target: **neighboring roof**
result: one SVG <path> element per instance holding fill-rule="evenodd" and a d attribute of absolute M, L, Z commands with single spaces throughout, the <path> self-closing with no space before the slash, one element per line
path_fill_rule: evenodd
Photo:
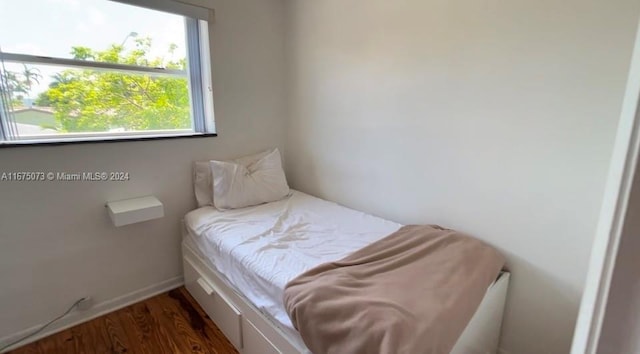
<path fill-rule="evenodd" d="M 39 112 L 49 114 L 53 114 L 54 112 L 54 108 L 50 107 L 19 107 L 13 109 L 12 113 L 33 112 Z"/>

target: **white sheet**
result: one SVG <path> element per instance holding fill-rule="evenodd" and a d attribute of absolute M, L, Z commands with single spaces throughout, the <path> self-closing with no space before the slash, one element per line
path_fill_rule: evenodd
<path fill-rule="evenodd" d="M 402 225 L 328 202 L 293 190 L 291 196 L 279 201 L 252 207 L 223 211 L 210 207 L 196 209 L 185 216 L 185 225 L 188 231 L 189 243 L 195 246 L 211 265 L 227 278 L 228 282 L 265 314 L 269 315 L 284 328 L 295 331 L 285 311 L 282 301 L 284 288 L 287 282 L 303 272 L 323 263 L 338 260 L 369 244 L 382 238 L 399 229 Z"/>

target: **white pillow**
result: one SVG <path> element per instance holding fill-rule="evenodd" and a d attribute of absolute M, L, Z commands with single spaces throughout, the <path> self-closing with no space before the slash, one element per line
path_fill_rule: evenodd
<path fill-rule="evenodd" d="M 194 191 L 198 207 L 210 206 L 214 206 L 213 197 L 213 181 L 211 169 L 210 160 L 198 161 L 194 162 L 193 173 Z M 269 150 L 234 160 L 232 161 L 246 165 L 254 163 L 273 151 L 274 150 Z"/>
<path fill-rule="evenodd" d="M 213 182 L 211 172 L 210 161 L 195 161 L 193 171 L 194 187 L 194 191 L 198 206 L 199 207 L 213 205 Z"/>
<path fill-rule="evenodd" d="M 290 191 L 282 166 L 280 154 L 278 148 L 267 152 L 238 159 L 231 161 L 210 161 L 213 178 L 213 199 L 215 207 L 222 210 L 240 208 L 279 200 L 287 196 Z"/>

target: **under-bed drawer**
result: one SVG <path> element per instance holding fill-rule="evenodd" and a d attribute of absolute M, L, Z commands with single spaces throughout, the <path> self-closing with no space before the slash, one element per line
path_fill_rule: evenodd
<path fill-rule="evenodd" d="M 223 296 L 214 283 L 207 279 L 207 277 L 194 265 L 187 259 L 183 260 L 185 287 L 198 302 L 213 321 L 237 349 L 242 348 L 242 334 L 241 314 L 234 304 Z"/>
<path fill-rule="evenodd" d="M 243 340 L 243 354 L 282 354 L 259 330 L 249 321 L 245 318 L 242 322 Z"/>

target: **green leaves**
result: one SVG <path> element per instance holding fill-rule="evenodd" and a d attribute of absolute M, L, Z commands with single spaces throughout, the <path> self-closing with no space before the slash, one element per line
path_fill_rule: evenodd
<path fill-rule="evenodd" d="M 49 89 L 39 96 L 38 101 L 52 106 L 55 110 L 55 117 L 59 125 L 57 129 L 63 132 L 96 132 L 113 130 L 136 131 L 163 129 L 186 129 L 191 128 L 188 82 L 186 78 L 160 77 L 122 72 L 73 69 L 67 69 L 55 75 Z M 79 46 L 73 47 L 71 52 L 75 59 L 155 67 L 164 67 L 174 69 L 185 69 L 186 59 L 172 60 L 150 56 L 152 42 L 150 38 L 136 38 L 134 49 L 125 53 L 121 45 L 112 45 L 102 52 Z M 172 44 L 167 53 L 169 57 L 176 48 Z"/>
<path fill-rule="evenodd" d="M 71 53 L 74 59 L 81 60 L 86 60 L 93 59 L 95 58 L 93 52 L 90 48 L 86 47 L 78 46 L 73 46 L 72 49 Z"/>

